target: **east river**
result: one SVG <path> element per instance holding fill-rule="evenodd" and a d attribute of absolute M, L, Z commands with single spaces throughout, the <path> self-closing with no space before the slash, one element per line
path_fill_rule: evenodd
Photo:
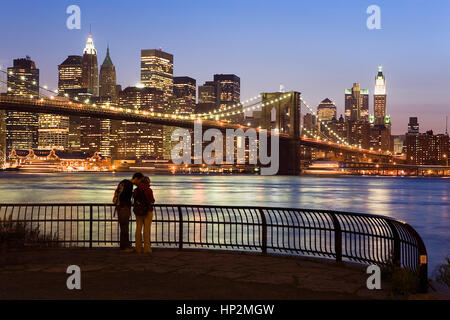
<path fill-rule="evenodd" d="M 301 176 L 297 177 L 279 176 L 266 176 L 234 175 L 230 176 L 162 175 L 151 176 L 152 186 L 158 204 L 201 204 L 220 205 L 265 206 L 339 210 L 384 215 L 406 221 L 416 229 L 424 240 L 428 251 L 430 268 L 430 276 L 435 266 L 444 262 L 444 257 L 450 254 L 450 178 L 398 177 L 323 177 Z M 110 203 L 117 183 L 124 178 L 130 178 L 130 173 L 98 173 L 42 174 L 4 172 L 0 174 L 0 203 L 68 203 Z"/>

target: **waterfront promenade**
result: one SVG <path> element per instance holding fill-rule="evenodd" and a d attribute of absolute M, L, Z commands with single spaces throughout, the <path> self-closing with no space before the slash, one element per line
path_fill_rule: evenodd
<path fill-rule="evenodd" d="M 384 299 L 389 297 L 389 284 L 382 282 L 382 291 L 369 291 L 366 287 L 367 276 L 364 267 L 325 260 L 280 256 L 266 256 L 258 254 L 245 254 L 229 252 L 155 249 L 151 256 L 132 253 L 122 253 L 118 250 L 109 248 L 83 249 L 46 248 L 42 249 L 27 248 L 0 254 L 0 299 L 368 299 Z M 81 290 L 68 290 L 66 286 L 66 268 L 74 264 L 81 267 Z"/>
<path fill-rule="evenodd" d="M 26 248 L 1 253 L 0 258 L 0 299 L 180 299 L 282 299 L 286 300 L 309 299 L 389 299 L 396 298 L 405 299 L 406 297 L 395 297 L 390 293 L 391 284 L 382 280 L 382 290 L 368 290 L 366 286 L 367 275 L 365 267 L 357 264 L 337 263 L 328 260 L 283 256 L 273 256 L 227 252 L 160 249 L 155 249 L 151 256 L 132 253 L 122 253 L 114 248 L 81 249 L 77 248 Z M 81 290 L 68 290 L 66 286 L 67 277 L 66 270 L 68 266 L 74 264 L 81 267 Z M 450 299 L 450 293 L 443 291 L 438 293 L 431 290 L 426 294 L 419 294 L 407 297 L 410 299 Z"/>

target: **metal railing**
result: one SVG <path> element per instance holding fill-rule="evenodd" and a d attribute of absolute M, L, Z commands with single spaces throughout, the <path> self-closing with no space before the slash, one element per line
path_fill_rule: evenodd
<path fill-rule="evenodd" d="M 190 205 L 167 205 L 159 204 L 154 206 L 151 240 L 153 246 L 180 248 L 201 248 L 250 251 L 265 253 L 278 253 L 326 257 L 341 261 L 346 260 L 369 264 L 387 265 L 391 263 L 416 271 L 420 278 L 422 290 L 427 290 L 427 255 L 425 246 L 419 234 L 407 223 L 383 216 L 323 210 L 253 207 Z M 95 247 L 102 246 L 117 246 L 119 242 L 119 233 L 115 207 L 110 204 L 0 204 L 0 220 L 9 220 L 25 223 L 31 228 L 38 226 L 41 234 L 54 236 L 50 240 L 62 245 Z M 134 240 L 134 214 L 130 220 L 130 238 Z"/>

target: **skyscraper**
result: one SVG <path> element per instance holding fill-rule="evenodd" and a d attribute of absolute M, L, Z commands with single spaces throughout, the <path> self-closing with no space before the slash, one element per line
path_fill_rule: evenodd
<path fill-rule="evenodd" d="M 375 124 L 381 125 L 385 123 L 386 113 L 386 81 L 382 71 L 381 65 L 378 69 L 378 73 L 375 78 L 374 101 L 374 112 Z"/>
<path fill-rule="evenodd" d="M 99 89 L 100 97 L 105 98 L 109 98 L 113 101 L 116 101 L 117 98 L 116 93 L 116 72 L 115 67 L 110 57 L 109 50 L 108 46 L 106 56 L 101 66 L 100 71 L 100 85 Z"/>
<path fill-rule="evenodd" d="M 77 97 L 81 94 L 87 94 L 87 88 L 83 88 L 83 57 L 76 55 L 69 55 L 58 67 L 58 92 L 60 96 L 67 96 L 71 98 Z M 72 151 L 80 151 L 81 149 L 80 143 L 81 127 L 81 121 L 79 116 L 70 116 L 68 121 L 69 125 L 68 140 L 67 150 Z"/>
<path fill-rule="evenodd" d="M 69 145 L 68 139 L 69 135 L 69 117 L 67 116 L 56 115 L 46 114 L 39 114 L 39 120 L 38 149 L 46 149 L 67 150 Z"/>
<path fill-rule="evenodd" d="M 5 123 L 6 127 L 6 151 L 8 156 L 12 149 L 23 150 L 27 150 L 37 148 L 38 144 L 39 115 L 35 113 L 12 111 L 7 111 Z M 8 74 L 7 79 L 8 83 L 7 90 L 7 95 L 23 97 L 39 97 L 39 69 L 36 68 L 35 62 L 28 57 L 13 60 L 13 66 L 7 69 Z"/>
<path fill-rule="evenodd" d="M 168 113 L 173 112 L 173 66 L 173 55 L 165 52 L 160 49 L 150 49 L 146 50 L 141 50 L 141 82 L 145 87 L 158 89 L 163 92 L 163 100 L 164 112 Z M 171 142 L 171 135 L 174 129 L 173 127 L 163 126 L 162 134 L 163 148 L 165 157 L 168 158 L 170 154 Z M 153 134 L 155 144 L 160 142 L 158 141 Z"/>
<path fill-rule="evenodd" d="M 217 103 L 219 108 L 223 109 L 230 105 L 233 105 L 240 102 L 240 78 L 233 74 L 214 74 L 214 81 L 216 85 L 217 91 Z"/>
<path fill-rule="evenodd" d="M 358 121 L 362 120 L 365 121 L 369 121 L 369 91 L 365 89 L 361 89 L 359 83 L 354 83 L 352 89 L 345 89 L 345 120 Z"/>
<path fill-rule="evenodd" d="M 98 72 L 97 51 L 94 46 L 92 35 L 90 34 L 83 52 L 82 65 L 82 86 L 88 89 L 88 92 L 94 96 L 98 96 L 99 92 L 98 81 Z"/>
<path fill-rule="evenodd" d="M 117 96 L 116 73 L 115 67 L 110 56 L 109 47 L 108 45 L 106 56 L 101 66 L 100 71 L 99 102 L 104 103 L 106 102 L 117 103 Z M 100 146 L 100 152 L 102 156 L 111 157 L 118 133 L 113 129 L 119 126 L 120 121 L 107 119 L 101 119 L 100 122 L 101 133 Z"/>
<path fill-rule="evenodd" d="M 335 119 L 337 115 L 337 111 L 336 106 L 330 99 L 326 98 L 318 105 L 317 110 L 317 115 L 319 120 L 325 122 L 330 122 L 334 117 Z"/>
<path fill-rule="evenodd" d="M 97 51 L 94 46 L 92 35 L 90 34 L 83 52 L 82 65 L 82 82 L 83 88 L 86 88 L 88 93 L 95 97 L 99 96 L 98 68 L 97 55 Z M 93 154 L 100 151 L 101 123 L 99 119 L 87 117 L 80 117 L 80 150 L 89 154 Z"/>
<path fill-rule="evenodd" d="M 149 49 L 145 50 L 141 50 L 141 82 L 144 86 L 149 87 L 156 88 L 163 91 L 166 104 L 168 104 L 173 94 L 173 55 L 157 49 Z"/>
<path fill-rule="evenodd" d="M 145 123 L 128 122 L 122 121 L 118 129 L 117 140 L 117 144 L 113 154 L 114 159 L 133 159 L 149 157 L 154 158 L 162 158 L 163 154 L 163 126 Z M 140 87 L 128 87 L 119 93 L 119 106 L 123 108 L 153 112 L 163 112 L 163 108 L 164 92 L 156 88 Z"/>
<path fill-rule="evenodd" d="M 194 112 L 196 101 L 196 80 L 192 78 L 188 77 L 174 77 L 174 86 L 173 88 L 175 113 L 188 115 Z"/>
<path fill-rule="evenodd" d="M 196 113 L 206 113 L 211 111 L 217 108 L 217 89 L 215 81 L 206 81 L 203 85 L 198 87 L 198 103 Z"/>
<path fill-rule="evenodd" d="M 411 117 L 409 118 L 408 129 L 408 133 L 411 134 L 418 134 L 419 132 L 419 127 L 418 118 L 416 117 Z"/>
<path fill-rule="evenodd" d="M 75 96 L 75 92 L 83 87 L 82 76 L 83 64 L 82 62 L 84 57 L 76 55 L 69 55 L 58 67 L 58 92 L 60 96 L 66 94 L 72 97 Z"/>

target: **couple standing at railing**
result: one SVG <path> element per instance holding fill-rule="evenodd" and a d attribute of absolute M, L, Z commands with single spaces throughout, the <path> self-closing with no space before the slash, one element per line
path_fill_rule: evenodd
<path fill-rule="evenodd" d="M 125 179 L 120 182 L 114 193 L 113 202 L 116 207 L 120 229 L 120 249 L 126 252 L 130 252 L 134 251 L 129 240 L 129 222 L 131 215 L 131 207 L 133 207 L 133 211 L 136 217 L 135 246 L 136 253 L 144 253 L 151 254 L 150 233 L 153 214 L 153 205 L 155 201 L 152 190 L 150 187 L 150 178 L 138 172 L 134 174 L 131 180 Z M 142 228 L 143 230 L 144 246 L 142 246 Z M 133 185 L 137 187 L 133 191 Z"/>

